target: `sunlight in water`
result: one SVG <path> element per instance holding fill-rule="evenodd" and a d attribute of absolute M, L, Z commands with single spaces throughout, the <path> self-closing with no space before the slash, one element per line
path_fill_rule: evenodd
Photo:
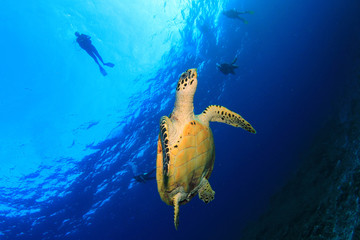
<path fill-rule="evenodd" d="M 44 2 L 40 8 L 25 5 L 16 9 L 30 19 L 29 25 L 39 25 L 37 21 L 33 20 L 32 12 L 36 10 L 42 18 L 46 19 L 38 29 L 37 37 L 46 35 L 51 45 L 46 46 L 46 51 L 55 51 L 60 47 L 58 63 L 63 72 L 54 72 L 50 62 L 42 68 L 44 77 L 35 79 L 30 75 L 29 81 L 14 86 L 2 95 L 1 107 L 6 116 L 0 120 L 0 130 L 3 134 L 0 138 L 0 159 L 6 159 L 2 164 L 0 185 L 9 186 L 9 178 L 25 176 L 37 170 L 40 165 L 53 165 L 55 160 L 69 157 L 80 160 L 85 155 L 91 153 L 85 146 L 104 140 L 121 119 L 136 109 L 139 105 L 129 105 L 129 100 L 135 93 L 140 93 L 149 87 L 147 81 L 154 76 L 163 63 L 163 57 L 179 43 L 181 29 L 186 24 L 181 10 L 189 3 L 173 1 L 114 1 L 100 2 L 90 1 L 79 3 L 68 1 Z M 109 74 L 105 79 L 100 75 L 96 66 L 83 50 L 76 45 L 74 31 L 88 34 L 104 59 L 113 61 L 116 65 L 114 69 L 108 69 Z M 56 18 L 56 20 L 47 15 L 49 8 Z M 33 44 L 32 49 L 45 47 Z M 17 31 L 27 33 L 29 28 Z M 23 97 L 14 99 L 14 93 Z M 136 103 L 141 104 L 142 98 Z M 71 66 L 67 61 L 73 61 Z"/>
<path fill-rule="evenodd" d="M 23 25 L 18 25 L 17 31 L 10 34 L 9 47 L 15 41 L 19 42 L 17 49 L 5 50 L 4 54 L 9 56 L 8 61 L 16 61 L 26 50 L 26 57 L 31 56 L 28 65 L 23 65 L 23 72 L 16 71 L 14 76 L 8 72 L 4 73 L 4 88 L 0 88 L 1 99 L 0 106 L 4 115 L 0 120 L 0 157 L 1 161 L 0 176 L 0 217 L 9 218 L 25 217 L 32 227 L 72 211 L 70 204 L 57 209 L 45 209 L 62 201 L 75 201 L 83 198 L 83 194 L 93 194 L 93 198 L 79 215 L 83 222 L 90 225 L 99 209 L 109 204 L 115 195 L 117 199 L 123 197 L 125 189 L 129 191 L 137 184 L 133 179 L 134 175 L 154 168 L 152 159 L 158 132 L 159 114 L 169 114 L 174 98 L 174 86 L 180 73 L 189 65 L 203 69 L 205 59 L 201 59 L 201 63 L 195 61 L 202 53 L 203 33 L 212 29 L 219 10 L 217 3 L 198 1 L 145 1 L 141 0 L 76 2 L 68 0 L 43 1 L 36 7 L 30 4 L 18 6 L 9 6 L 8 17 L 14 21 L 18 18 L 29 20 Z M 91 36 L 92 43 L 97 49 L 105 62 L 114 62 L 114 68 L 106 68 L 108 75 L 102 76 L 97 65 L 76 42 L 75 31 Z M 64 219 L 62 224 L 72 226 L 77 224 L 78 219 L 68 221 Z M 22 34 L 30 37 L 23 39 Z"/>

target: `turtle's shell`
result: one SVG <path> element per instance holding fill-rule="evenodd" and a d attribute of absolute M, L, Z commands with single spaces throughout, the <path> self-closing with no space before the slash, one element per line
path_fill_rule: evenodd
<path fill-rule="evenodd" d="M 160 136 L 158 141 L 157 156 L 157 169 L 156 174 L 158 190 L 162 200 L 169 205 L 173 205 L 172 198 L 175 189 L 183 187 L 184 192 L 188 194 L 192 192 L 199 184 L 203 176 L 207 179 L 209 178 L 213 169 L 215 157 L 215 152 L 213 136 L 210 128 L 202 124 L 196 120 L 194 120 L 185 125 L 183 131 L 178 140 L 170 145 L 170 161 L 168 167 L 168 176 L 163 176 L 163 152 Z M 184 204 L 197 194 L 197 192 L 193 192 L 187 199 L 179 204 Z"/>

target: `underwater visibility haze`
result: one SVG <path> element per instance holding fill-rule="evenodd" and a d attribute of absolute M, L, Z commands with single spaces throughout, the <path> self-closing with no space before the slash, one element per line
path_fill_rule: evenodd
<path fill-rule="evenodd" d="M 315 140 L 324 125 L 336 112 L 344 92 L 349 91 L 356 66 L 360 67 L 360 2 L 349 0 L 258 1 L 210 0 L 190 1 L 142 0 L 102 1 L 38 0 L 34 2 L 20 0 L 20 2 L 3 1 L 0 11 L 0 26 L 2 53 L 0 64 L 0 239 L 8 240 L 107 239 L 251 239 L 242 236 L 242 230 L 259 218 L 269 207 L 271 197 L 282 188 L 296 171 L 311 147 L 317 144 Z M 194 113 L 199 114 L 210 105 L 224 106 L 241 115 L 257 130 L 255 134 L 221 123 L 211 122 L 216 154 L 213 172 L 209 181 L 215 192 L 215 199 L 206 205 L 196 197 L 180 208 L 178 231 L 174 226 L 174 209 L 163 202 L 159 195 L 155 178 L 156 158 L 161 116 L 170 116 L 174 106 L 177 83 L 182 73 L 196 67 L 198 83 L 194 99 Z M 88 35 L 105 63 L 103 71 L 76 40 L 75 32 Z M 237 19 L 228 11 L 233 9 L 243 12 Z"/>

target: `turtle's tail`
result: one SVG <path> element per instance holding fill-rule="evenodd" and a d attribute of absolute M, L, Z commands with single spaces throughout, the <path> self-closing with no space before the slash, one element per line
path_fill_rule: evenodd
<path fill-rule="evenodd" d="M 174 209 L 174 223 L 176 230 L 177 230 L 179 223 L 179 204 L 181 196 L 181 193 L 177 193 L 174 197 L 173 199 Z"/>

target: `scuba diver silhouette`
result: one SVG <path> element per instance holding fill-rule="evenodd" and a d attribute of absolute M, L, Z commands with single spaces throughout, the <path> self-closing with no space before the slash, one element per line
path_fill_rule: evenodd
<path fill-rule="evenodd" d="M 103 76 L 106 76 L 107 74 L 105 70 L 100 64 L 98 61 L 98 59 L 100 60 L 103 65 L 110 67 L 114 67 L 114 64 L 109 62 L 105 64 L 102 58 L 98 52 L 94 45 L 93 46 L 90 39 L 91 37 L 89 36 L 84 34 L 80 34 L 77 32 L 75 32 L 75 36 L 78 38 L 76 40 L 80 47 L 86 51 L 94 60 L 98 65 Z"/>
<path fill-rule="evenodd" d="M 230 10 L 226 10 L 222 12 L 223 14 L 229 18 L 238 19 L 242 21 L 243 21 L 244 24 L 248 24 L 248 21 L 241 17 L 239 16 L 242 14 L 252 14 L 255 12 L 251 11 L 237 11 L 236 9 L 232 9 Z"/>
<path fill-rule="evenodd" d="M 236 55 L 232 63 L 231 64 L 227 63 L 216 64 L 217 68 L 224 74 L 226 75 L 230 74 L 230 73 L 235 75 L 235 73 L 234 69 L 238 68 L 238 66 L 234 64 L 237 60 L 237 55 Z"/>
<path fill-rule="evenodd" d="M 154 169 L 147 173 L 142 173 L 144 174 L 137 175 L 133 177 L 137 182 L 145 183 L 146 181 L 156 179 L 156 177 L 150 175 L 157 169 L 155 167 Z"/>

